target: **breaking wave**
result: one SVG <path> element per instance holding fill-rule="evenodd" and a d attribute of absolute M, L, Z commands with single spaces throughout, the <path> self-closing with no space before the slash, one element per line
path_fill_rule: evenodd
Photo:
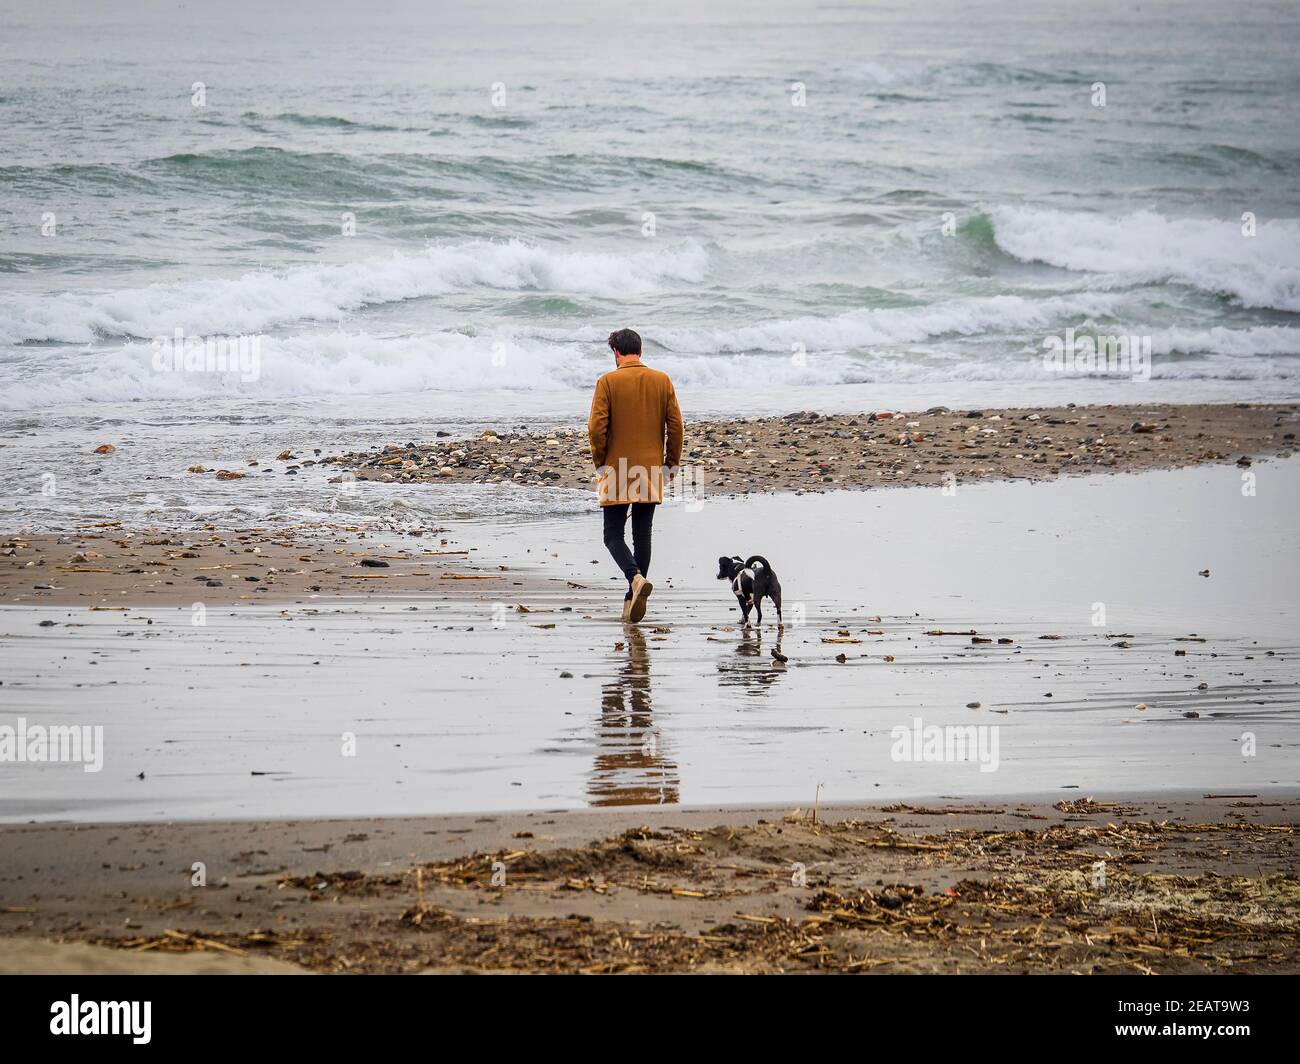
<path fill-rule="evenodd" d="M 1170 219 L 1146 210 L 1118 217 L 1022 207 L 995 207 L 989 214 L 997 247 L 1022 262 L 1036 262 L 1069 270 L 1097 273 L 1123 284 L 1173 282 L 1228 297 L 1246 307 L 1300 312 L 1300 219 L 1276 219 L 1260 222 L 1253 237 L 1244 236 L 1241 222 L 1210 219 Z"/>
<path fill-rule="evenodd" d="M 364 307 L 476 288 L 567 293 L 616 298 L 650 294 L 669 284 L 703 280 L 708 258 L 701 245 L 690 243 L 666 250 L 624 254 L 564 252 L 512 241 L 499 243 L 472 242 L 344 264 L 307 267 L 279 273 L 254 272 L 235 278 L 152 285 L 86 295 L 68 294 L 0 308 L 0 343 L 47 342 L 84 343 L 108 337 L 147 338 L 169 334 L 178 327 L 192 334 L 231 334 L 255 332 L 298 321 L 334 321 Z"/>

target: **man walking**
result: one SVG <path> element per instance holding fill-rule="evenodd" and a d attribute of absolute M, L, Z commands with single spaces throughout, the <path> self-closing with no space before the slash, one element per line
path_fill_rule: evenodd
<path fill-rule="evenodd" d="M 623 621 L 635 623 L 643 619 L 652 586 L 647 578 L 651 555 L 651 537 L 655 506 L 662 502 L 665 474 L 670 483 L 680 463 L 683 441 L 682 416 L 671 380 L 662 372 L 643 365 L 641 337 L 631 329 L 612 332 L 607 341 L 614 354 L 616 368 L 600 377 L 595 388 L 588 426 L 592 458 L 598 470 L 598 496 L 603 515 L 604 543 L 630 584 L 624 602 Z M 624 532 L 630 510 L 632 520 L 633 550 L 628 549 Z"/>

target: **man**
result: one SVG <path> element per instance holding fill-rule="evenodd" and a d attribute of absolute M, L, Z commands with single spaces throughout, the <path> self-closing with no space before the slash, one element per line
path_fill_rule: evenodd
<path fill-rule="evenodd" d="M 598 495 L 603 514 L 604 543 L 630 584 L 624 601 L 623 621 L 637 623 L 644 617 L 647 600 L 653 588 L 647 578 L 651 555 L 651 533 L 655 506 L 662 502 L 665 466 L 670 483 L 680 463 L 683 440 L 682 416 L 671 380 L 667 375 L 641 363 L 642 340 L 635 331 L 624 328 L 609 335 L 608 341 L 617 367 L 597 380 L 589 420 L 589 439 L 593 461 L 598 471 Z M 630 510 L 632 520 L 633 548 L 630 552 L 623 534 Z"/>

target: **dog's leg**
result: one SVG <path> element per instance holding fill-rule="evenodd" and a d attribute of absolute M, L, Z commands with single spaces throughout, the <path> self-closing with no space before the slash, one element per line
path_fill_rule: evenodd
<path fill-rule="evenodd" d="M 756 622 L 761 630 L 762 620 L 761 597 L 756 597 L 754 601 L 754 606 L 756 614 Z"/>
<path fill-rule="evenodd" d="M 782 627 L 783 621 L 781 599 L 781 592 L 778 587 L 770 595 L 775 606 L 778 616 L 778 625 Z"/>
<path fill-rule="evenodd" d="M 740 595 L 736 595 L 737 599 L 742 615 L 742 624 L 748 625 L 749 611 L 749 607 L 744 597 Z"/>

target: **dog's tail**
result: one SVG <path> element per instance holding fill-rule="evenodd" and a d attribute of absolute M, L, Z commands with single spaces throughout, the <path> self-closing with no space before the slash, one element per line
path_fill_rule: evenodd
<path fill-rule="evenodd" d="M 744 567 L 753 569 L 756 571 L 760 569 L 765 569 L 769 572 L 773 571 L 769 562 L 762 556 L 755 555 L 748 558 L 744 563 Z"/>

